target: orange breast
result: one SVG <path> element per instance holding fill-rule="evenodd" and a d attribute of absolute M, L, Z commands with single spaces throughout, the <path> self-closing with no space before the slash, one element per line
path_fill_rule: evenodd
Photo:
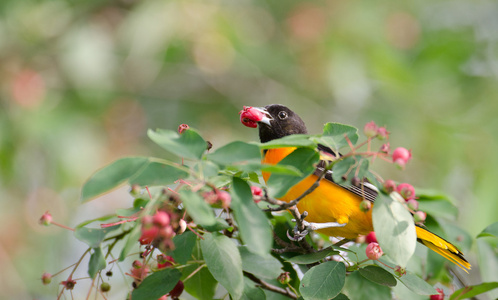
<path fill-rule="evenodd" d="M 367 234 L 373 230 L 371 211 L 364 213 L 359 209 L 362 198 L 325 179 L 322 179 L 318 188 L 299 202 L 297 206 L 301 213 L 307 210 L 308 216 L 305 220 L 309 222 L 323 223 L 328 222 L 336 222 L 347 225 L 343 227 L 319 230 L 318 232 L 331 236 L 350 238 L 355 238 L 360 234 Z M 308 189 L 319 178 L 315 175 L 310 175 L 289 190 L 285 196 L 279 199 L 288 203 L 298 197 Z M 275 164 L 296 149 L 291 147 L 287 148 L 269 149 L 263 159 L 263 163 L 271 164 Z M 266 182 L 271 174 L 263 171 L 263 177 Z"/>

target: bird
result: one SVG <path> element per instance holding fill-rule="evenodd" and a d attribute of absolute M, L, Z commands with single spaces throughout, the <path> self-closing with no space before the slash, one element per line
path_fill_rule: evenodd
<path fill-rule="evenodd" d="M 299 201 L 297 207 L 300 212 L 307 212 L 307 222 L 322 223 L 334 222 L 340 225 L 318 230 L 318 232 L 334 237 L 340 237 L 348 239 L 354 239 L 361 235 L 366 235 L 374 230 L 372 220 L 371 210 L 365 212 L 360 209 L 360 203 L 366 199 L 374 204 L 377 193 L 376 188 L 369 184 L 364 182 L 361 188 L 335 183 L 331 175 L 327 174 L 320 181 L 318 187 Z M 272 104 L 264 107 L 245 106 L 240 113 L 240 120 L 243 125 L 252 128 L 258 128 L 260 141 L 264 143 L 295 134 L 309 134 L 304 121 L 293 111 L 284 105 Z M 471 268 L 470 264 L 465 258 L 463 254 L 456 246 L 419 224 L 415 224 L 417 241 L 454 263 L 465 271 Z M 289 189 L 287 193 L 278 199 L 287 202 L 294 200 L 310 188 L 318 179 L 323 170 L 323 160 L 318 165 L 316 171 Z M 275 165 L 296 149 L 294 147 L 264 149 L 262 163 Z M 329 148 L 319 144 L 317 150 L 330 154 L 333 158 L 338 156 Z M 263 171 L 263 177 L 266 183 L 271 174 Z"/>

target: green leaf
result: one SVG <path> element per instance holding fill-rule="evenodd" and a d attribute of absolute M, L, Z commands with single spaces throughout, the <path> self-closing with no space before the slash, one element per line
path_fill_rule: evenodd
<path fill-rule="evenodd" d="M 377 299 L 391 299 L 391 289 L 388 287 L 379 285 L 361 276 L 359 272 L 355 271 L 347 277 L 343 292 L 352 300 Z"/>
<path fill-rule="evenodd" d="M 416 242 L 416 235 L 414 223 L 412 216 L 408 211 L 401 203 L 394 201 L 383 193 L 379 193 L 374 206 L 372 215 L 373 219 L 373 224 L 377 239 L 384 252 L 398 265 L 405 267 L 415 250 Z"/>
<path fill-rule="evenodd" d="M 396 286 L 397 282 L 394 276 L 390 273 L 382 268 L 375 265 L 370 265 L 360 269 L 359 268 L 359 272 L 362 276 L 371 281 L 378 284 L 390 287 L 392 287 Z"/>
<path fill-rule="evenodd" d="M 396 266 L 382 259 L 383 263 L 391 267 L 391 268 L 386 267 L 386 266 L 376 262 L 377 265 L 390 273 L 396 277 L 400 281 L 409 289 L 414 292 L 420 295 L 429 295 L 438 294 L 434 287 L 421 278 L 410 271 L 406 269 L 406 274 L 400 277 L 396 276 L 393 269 Z"/>
<path fill-rule="evenodd" d="M 107 234 L 119 228 L 121 226 L 119 225 L 110 227 L 101 229 L 82 227 L 76 227 L 74 232 L 74 236 L 79 240 L 85 243 L 92 248 L 99 248 L 102 242 L 106 238 Z"/>
<path fill-rule="evenodd" d="M 287 259 L 287 261 L 298 264 L 311 264 L 319 261 L 323 259 L 328 256 L 334 255 L 339 253 L 340 252 L 330 248 L 327 248 L 317 252 L 300 255 Z"/>
<path fill-rule="evenodd" d="M 442 217 L 451 220 L 455 220 L 458 214 L 458 209 L 447 197 L 440 195 L 432 195 L 420 193 L 417 192 L 417 195 L 419 203 L 419 209 L 435 217 Z"/>
<path fill-rule="evenodd" d="M 256 276 L 260 278 L 275 279 L 283 272 L 281 268 L 283 267 L 279 260 L 272 256 L 268 254 L 264 256 L 259 255 L 249 251 L 247 246 L 239 246 L 239 250 L 242 261 L 242 266 L 243 270 Z"/>
<path fill-rule="evenodd" d="M 118 160 L 106 166 L 95 173 L 84 183 L 81 194 L 81 201 L 85 202 L 94 198 L 106 192 L 107 192 L 123 183 L 142 169 L 149 162 L 148 158 L 142 157 L 126 157 Z"/>
<path fill-rule="evenodd" d="M 202 173 L 203 177 L 205 178 L 209 178 L 214 177 L 218 175 L 220 169 L 218 165 L 211 161 L 207 160 L 202 160 L 200 161 L 194 165 L 193 170 L 197 173 Z"/>
<path fill-rule="evenodd" d="M 203 227 L 207 230 L 211 232 L 214 232 L 230 228 L 231 227 L 225 220 L 220 218 L 216 218 L 216 223 L 213 225 L 203 225 Z"/>
<path fill-rule="evenodd" d="M 259 287 L 255 286 L 255 283 L 253 282 L 249 279 L 244 277 L 244 290 L 242 295 L 241 300 L 266 300 L 266 296 L 264 291 Z"/>
<path fill-rule="evenodd" d="M 178 282 L 182 274 L 177 269 L 167 268 L 156 272 L 146 277 L 141 284 L 137 288 L 133 290 L 132 295 L 132 300 L 143 300 L 158 299 L 172 290 Z"/>
<path fill-rule="evenodd" d="M 178 134 L 178 132 L 171 130 L 165 130 L 159 129 L 155 131 L 148 129 L 148 135 L 151 140 L 169 152 L 176 155 L 176 156 L 196 160 L 200 159 L 207 148 L 207 143 L 194 129 L 185 130 L 182 134 Z"/>
<path fill-rule="evenodd" d="M 349 300 L 349 298 L 344 294 L 340 293 L 339 295 L 332 299 L 335 300 Z"/>
<path fill-rule="evenodd" d="M 340 184 L 344 184 L 351 185 L 351 180 L 355 175 L 359 178 L 364 178 L 367 174 L 368 169 L 369 165 L 369 160 L 365 159 L 360 156 L 354 156 L 350 157 L 347 157 L 338 161 L 334 164 L 332 169 L 333 171 L 332 175 L 334 182 Z M 347 179 L 345 180 L 343 179 L 343 175 L 346 175 L 347 172 Z"/>
<path fill-rule="evenodd" d="M 316 148 L 316 144 L 310 140 L 310 135 L 295 134 L 293 135 L 286 136 L 282 138 L 273 140 L 265 143 L 261 143 L 257 144 L 261 149 L 269 149 L 285 147 L 303 147 Z"/>
<path fill-rule="evenodd" d="M 268 165 L 264 164 L 266 165 L 261 165 L 261 171 L 278 174 L 282 174 L 294 176 L 303 176 L 303 174 L 300 170 L 293 166 L 285 165 Z"/>
<path fill-rule="evenodd" d="M 282 174 L 272 174 L 268 180 L 267 184 L 269 188 L 270 195 L 276 198 L 280 198 L 284 196 L 290 188 L 299 182 L 305 177 L 311 174 L 315 169 L 315 165 L 319 160 L 319 154 L 314 149 L 306 148 L 298 148 L 277 164 L 280 165 L 289 165 L 295 167 L 303 173 L 303 176 L 299 177 Z"/>
<path fill-rule="evenodd" d="M 260 148 L 256 145 L 243 142 L 239 141 L 235 141 L 226 145 L 207 155 L 208 159 L 222 165 L 228 165 L 240 162 L 257 161 L 258 163 L 261 159 L 261 152 Z"/>
<path fill-rule="evenodd" d="M 149 186 L 166 185 L 174 183 L 176 180 L 188 177 L 189 173 L 185 170 L 174 166 L 158 162 L 151 162 L 143 168 L 132 177 L 129 180 L 130 185 L 137 184 L 141 186 Z"/>
<path fill-rule="evenodd" d="M 88 269 L 89 276 L 93 279 L 97 273 L 99 271 L 105 268 L 106 267 L 106 263 L 104 255 L 101 248 L 99 247 L 97 248 L 92 248 L 93 252 L 90 257 Z"/>
<path fill-rule="evenodd" d="M 187 231 L 182 234 L 173 237 L 173 241 L 175 246 L 175 250 L 171 251 L 171 255 L 177 263 L 182 264 L 186 264 L 191 257 L 192 251 L 197 241 L 197 237 L 192 231 Z"/>
<path fill-rule="evenodd" d="M 498 237 L 498 222 L 496 222 L 490 225 L 481 232 L 477 237 L 485 237 L 487 236 Z"/>
<path fill-rule="evenodd" d="M 341 291 L 345 282 L 346 272 L 345 265 L 341 262 L 329 261 L 313 267 L 309 271 L 305 273 L 301 281 L 300 289 L 299 289 L 304 299 L 309 300 L 327 300 L 336 297 Z"/>
<path fill-rule="evenodd" d="M 241 258 L 238 250 L 235 244 L 226 236 L 215 233 L 206 233 L 200 243 L 203 256 L 209 270 L 213 276 L 230 294 L 235 299 L 239 299 L 243 292 L 244 287 Z"/>
<path fill-rule="evenodd" d="M 192 217 L 196 224 L 204 226 L 211 226 L 216 224 L 216 219 L 214 215 L 211 207 L 206 203 L 202 197 L 195 193 L 189 190 L 183 190 L 180 192 L 180 196 L 188 214 Z"/>
<path fill-rule="evenodd" d="M 127 236 L 128 236 L 126 241 L 122 249 L 120 254 L 119 261 L 123 261 L 127 257 L 129 252 L 134 248 L 138 246 L 138 239 L 140 238 L 141 232 L 141 226 L 136 225 L 132 230 Z"/>
<path fill-rule="evenodd" d="M 496 253 L 496 249 L 498 249 L 498 239 L 491 237 L 481 237 L 476 240 L 477 249 L 479 266 L 480 270 L 480 274 L 483 281 L 488 282 L 493 282 L 498 281 L 498 272 L 495 271 L 498 269 L 498 256 Z M 498 298 L 498 291 L 490 291 L 489 293 L 492 300 Z"/>
<path fill-rule="evenodd" d="M 251 190 L 248 184 L 240 178 L 234 177 L 231 191 L 232 197 L 231 207 L 238 225 L 239 230 L 242 240 L 250 251 L 261 256 L 269 255 L 273 241 L 271 228 L 268 220 L 265 214 L 256 204 L 253 199 Z"/>
<path fill-rule="evenodd" d="M 454 292 L 450 298 L 450 300 L 463 299 L 471 298 L 494 289 L 498 288 L 498 282 L 485 282 L 487 283 L 482 283 L 477 285 L 464 287 Z"/>
<path fill-rule="evenodd" d="M 346 136 L 347 136 L 350 142 L 355 145 L 359 138 L 358 133 L 358 129 L 354 127 L 347 125 L 336 123 L 326 123 L 323 129 L 323 134 L 320 139 L 320 143 L 338 152 L 338 150 L 349 145 L 347 141 Z"/>
<path fill-rule="evenodd" d="M 203 266 L 199 271 L 198 269 L 202 265 L 199 263 L 188 264 L 183 270 L 182 273 L 182 280 L 191 275 L 194 271 L 198 271 L 193 275 L 186 281 L 184 281 L 185 290 L 191 295 L 197 299 L 204 300 L 210 300 L 215 299 L 214 297 L 216 289 L 218 282 L 212 275 L 204 263 Z M 198 261 L 202 261 L 203 257 L 200 248 L 199 243 L 196 244 L 192 252 L 192 256 L 194 260 Z"/>

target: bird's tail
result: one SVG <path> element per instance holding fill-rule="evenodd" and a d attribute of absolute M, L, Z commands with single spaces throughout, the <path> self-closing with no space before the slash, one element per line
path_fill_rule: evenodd
<path fill-rule="evenodd" d="M 418 241 L 430 249 L 434 251 L 457 265 L 461 268 L 468 273 L 467 269 L 468 271 L 471 267 L 470 263 L 464 258 L 463 253 L 458 250 L 456 246 L 424 228 L 416 225 L 416 232 Z"/>

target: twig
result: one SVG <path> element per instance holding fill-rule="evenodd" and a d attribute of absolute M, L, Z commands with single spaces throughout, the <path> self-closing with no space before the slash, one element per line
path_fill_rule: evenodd
<path fill-rule="evenodd" d="M 244 271 L 244 275 L 251 280 L 259 285 L 263 288 L 270 291 L 281 294 L 288 297 L 292 299 L 297 299 L 297 295 L 288 289 L 284 289 L 271 284 L 264 281 L 258 278 L 252 274 Z"/>
<path fill-rule="evenodd" d="M 306 228 L 303 222 L 304 218 L 307 216 L 307 212 L 305 212 L 301 215 L 298 210 L 296 206 L 292 206 L 289 210 L 296 220 L 296 224 L 297 228 L 300 232 L 304 231 Z M 315 252 L 315 251 L 312 246 L 309 245 L 305 238 L 304 238 L 300 240 L 299 241 L 299 245 L 304 249 L 306 253 L 311 253 Z"/>
<path fill-rule="evenodd" d="M 270 204 L 279 205 L 278 207 L 265 209 L 264 211 L 281 211 L 298 204 L 302 199 L 310 194 L 320 185 L 320 181 L 324 178 L 329 169 L 328 167 L 323 170 L 323 171 L 317 179 L 310 188 L 309 188 L 298 197 L 295 199 L 287 203 L 287 202 L 282 201 L 270 198 L 265 191 L 265 196 L 263 200 L 270 203 Z"/>

